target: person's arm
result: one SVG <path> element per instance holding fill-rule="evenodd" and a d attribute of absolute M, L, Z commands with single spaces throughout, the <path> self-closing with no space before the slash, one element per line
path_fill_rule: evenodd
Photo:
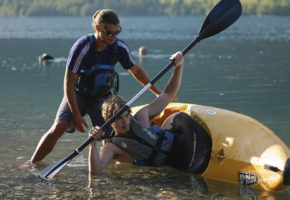
<path fill-rule="evenodd" d="M 96 141 L 94 141 L 90 144 L 89 149 L 89 172 L 94 173 L 95 173 L 99 172 L 108 167 L 108 166 L 110 162 L 113 158 L 114 157 L 114 153 L 110 147 L 110 144 L 108 143 L 102 148 L 100 154 L 99 153 L 96 145 Z"/>
<path fill-rule="evenodd" d="M 133 163 L 132 157 L 131 156 L 128 152 L 124 151 L 115 145 L 111 143 L 105 143 L 101 150 L 99 154 L 97 147 L 96 146 L 97 140 L 103 136 L 104 134 L 98 126 L 94 126 L 89 133 L 89 136 L 94 138 L 94 141 L 90 143 L 89 150 L 89 172 L 92 173 L 96 173 L 101 171 L 109 166 L 110 162 L 114 159 L 121 162 L 126 162 Z"/>
<path fill-rule="evenodd" d="M 83 117 L 82 117 L 78 107 L 75 89 L 75 82 L 77 81 L 78 77 L 78 75 L 74 73 L 69 69 L 67 68 L 66 70 L 64 82 L 64 92 L 66 96 L 71 112 L 72 112 L 74 125 L 77 130 L 81 132 L 85 132 L 86 131 L 84 127 L 88 128 L 88 126 L 86 122 Z"/>
<path fill-rule="evenodd" d="M 150 82 L 151 80 L 149 76 L 146 72 L 140 65 L 136 64 L 134 66 L 129 69 L 129 72 L 133 75 L 136 80 L 137 80 L 144 86 Z M 161 91 L 154 85 L 153 84 L 150 88 L 151 91 L 157 96 L 161 94 Z"/>
<path fill-rule="evenodd" d="M 182 52 L 176 52 L 178 53 L 172 55 L 170 59 L 171 60 L 175 60 L 175 67 L 173 73 L 166 86 L 163 92 L 150 104 L 146 106 L 141 109 L 135 114 L 135 118 L 143 125 L 146 126 L 150 126 L 150 121 L 148 121 L 160 113 L 169 103 L 173 98 L 175 98 L 178 91 L 180 87 L 182 78 L 183 66 L 184 61 L 183 57 Z"/>

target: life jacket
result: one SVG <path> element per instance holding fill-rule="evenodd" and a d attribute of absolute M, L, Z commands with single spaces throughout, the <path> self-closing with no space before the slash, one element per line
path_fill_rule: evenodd
<path fill-rule="evenodd" d="M 164 164 L 171 149 L 174 139 L 174 135 L 168 131 L 163 131 L 159 126 L 155 125 L 148 128 L 141 125 L 135 118 L 131 116 L 130 123 L 131 132 L 134 134 L 134 138 L 130 138 L 121 136 L 114 136 L 108 140 L 129 153 L 133 158 L 134 164 L 138 165 L 142 165 L 159 166 Z"/>
<path fill-rule="evenodd" d="M 88 95 L 94 97 L 103 97 L 109 94 L 112 89 L 114 94 L 118 94 L 119 84 L 119 79 L 118 74 L 115 70 L 114 64 L 115 62 L 117 51 L 117 46 L 115 41 L 110 51 L 111 57 L 110 64 L 108 65 L 99 64 L 99 60 L 97 55 L 97 51 L 94 39 L 93 34 L 89 34 L 88 37 L 91 46 L 90 50 L 97 64 L 87 69 L 83 69 L 80 71 L 80 75 L 77 82 L 75 83 L 75 87 L 77 92 L 84 95 Z"/>

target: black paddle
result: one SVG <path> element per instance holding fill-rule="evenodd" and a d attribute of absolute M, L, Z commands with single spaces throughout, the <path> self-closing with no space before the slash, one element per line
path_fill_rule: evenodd
<path fill-rule="evenodd" d="M 213 9 L 208 15 L 204 22 L 198 35 L 186 48 L 182 51 L 184 55 L 194 46 L 201 40 L 214 35 L 224 30 L 231 25 L 240 17 L 242 9 L 241 4 L 238 0 L 221 0 Z M 63 168 L 76 156 L 90 143 L 95 139 L 89 137 L 85 142 L 76 149 L 67 157 L 58 161 L 42 170 L 39 174 L 40 177 L 45 180 L 50 180 Z M 155 83 L 174 65 L 174 61 L 172 61 L 160 72 L 154 77 L 150 83 L 149 83 L 140 91 L 123 107 L 108 121 L 100 127 L 104 131 L 108 127 L 124 112 L 142 95 Z M 110 136 L 104 136 L 103 139 Z"/>

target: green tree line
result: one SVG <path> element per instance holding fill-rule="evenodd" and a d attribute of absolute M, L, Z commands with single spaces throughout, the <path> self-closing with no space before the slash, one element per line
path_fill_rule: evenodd
<path fill-rule="evenodd" d="M 120 16 L 134 16 L 139 15 L 143 16 L 160 15 L 168 15 L 172 16 L 183 15 L 205 15 L 210 11 L 219 0 L 0 0 L 0 16 L 92 16 L 97 9 L 109 8 L 115 10 Z M 243 8 L 243 14 L 250 15 L 290 15 L 290 0 L 241 0 Z"/>

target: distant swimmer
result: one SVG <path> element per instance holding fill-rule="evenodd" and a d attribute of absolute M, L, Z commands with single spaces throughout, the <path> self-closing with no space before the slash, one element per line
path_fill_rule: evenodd
<path fill-rule="evenodd" d="M 38 57 L 39 64 L 47 64 L 47 62 L 51 61 L 55 58 L 50 55 L 46 53 L 44 53 Z"/>
<path fill-rule="evenodd" d="M 147 53 L 147 48 L 145 46 L 141 46 L 139 49 L 139 57 L 146 56 L 148 52 Z"/>
<path fill-rule="evenodd" d="M 147 53 L 147 48 L 145 46 L 141 46 L 139 49 L 139 61 L 141 65 L 143 61 L 143 57 L 147 56 L 148 52 Z"/>

